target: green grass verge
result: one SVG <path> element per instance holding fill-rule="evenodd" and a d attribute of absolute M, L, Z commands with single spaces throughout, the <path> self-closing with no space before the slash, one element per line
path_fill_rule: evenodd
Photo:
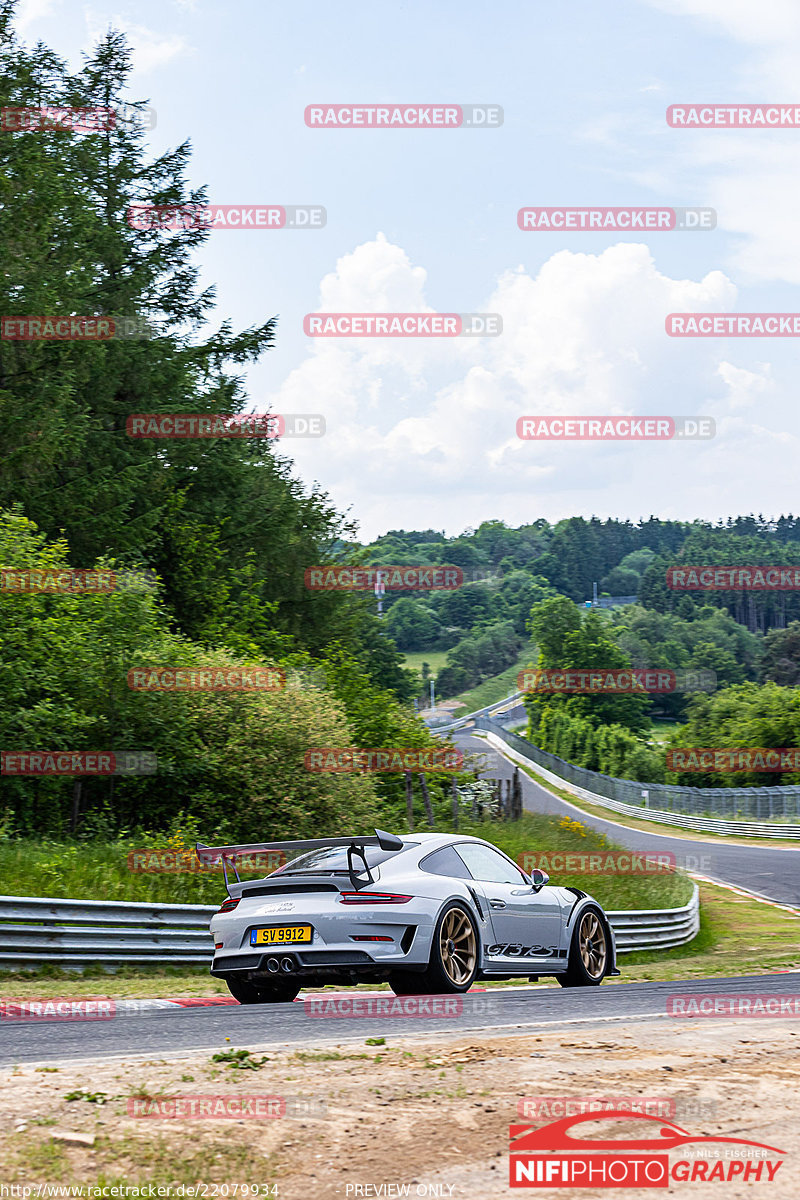
<path fill-rule="evenodd" d="M 0 876 L 5 894 L 127 901 L 219 904 L 225 893 L 221 873 L 198 874 L 193 872 L 153 874 L 130 871 L 127 857 L 135 840 L 111 843 L 38 843 L 28 840 L 0 842 Z M 580 822 L 537 814 L 525 814 L 519 822 L 462 825 L 461 832 L 477 835 L 501 847 L 512 859 L 529 852 L 582 852 L 610 848 L 612 844 Z M 689 894 L 685 880 L 675 876 L 573 876 L 554 878 L 553 883 L 570 884 L 591 892 L 603 904 L 610 909 L 630 907 L 667 907 L 685 902 Z"/>
<path fill-rule="evenodd" d="M 535 661 L 536 649 L 532 643 L 528 643 L 521 651 L 516 663 L 505 671 L 486 680 L 478 686 L 458 695 L 454 698 L 464 703 L 466 707 L 463 711 L 472 712 L 503 699 L 518 690 L 517 679 L 518 673 Z"/>
<path fill-rule="evenodd" d="M 664 743 L 669 735 L 673 733 L 679 728 L 681 723 L 676 721 L 657 720 L 653 720 L 651 729 L 648 736 L 651 741 L 660 745 Z"/>
<path fill-rule="evenodd" d="M 165 836 L 160 839 L 150 836 L 146 838 L 127 838 L 112 842 L 37 842 L 31 839 L 7 840 L 0 843 L 0 875 L 3 895 L 165 903 L 219 904 L 226 895 L 222 872 L 138 873 L 128 867 L 128 857 L 131 851 L 145 847 L 188 849 L 179 839 Z M 264 874 L 263 869 L 250 874 L 251 878 Z"/>
<path fill-rule="evenodd" d="M 0 971 L 0 993 L 4 999 L 112 997 L 116 999 L 230 997 L 230 992 L 224 982 L 211 976 L 208 967 L 166 966 L 141 966 L 121 967 L 111 973 L 98 964 L 91 964 L 81 971 L 48 966 L 34 971 Z"/>
<path fill-rule="evenodd" d="M 622 849 L 577 819 L 569 817 L 561 818 L 526 812 L 518 822 L 484 824 L 462 829 L 494 843 L 514 860 L 522 863 L 522 856 L 528 853 L 547 854 L 587 854 L 600 850 Z M 677 907 L 688 902 L 692 893 L 692 883 L 684 876 L 671 872 L 649 875 L 618 874 L 611 872 L 602 874 L 566 873 L 550 873 L 552 884 L 577 887 L 589 893 L 610 911 L 629 908 L 662 908 Z"/>
<path fill-rule="evenodd" d="M 430 651 L 409 652 L 404 655 L 404 661 L 402 665 L 406 668 L 418 671 L 421 676 L 423 663 L 427 662 L 434 677 L 445 665 L 446 661 L 447 651 L 439 650 L 428 650 Z"/>
<path fill-rule="evenodd" d="M 724 887 L 703 883 L 699 885 L 701 908 L 701 927 L 698 936 L 687 944 L 668 951 L 631 953 L 619 957 L 623 981 L 643 981 L 770 973 L 800 969 L 800 917 L 773 904 L 737 895 Z"/>

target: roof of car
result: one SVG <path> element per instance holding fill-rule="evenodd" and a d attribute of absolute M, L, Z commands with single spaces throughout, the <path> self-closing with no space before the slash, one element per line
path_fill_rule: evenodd
<path fill-rule="evenodd" d="M 469 841 L 480 842 L 484 840 L 468 835 L 463 835 L 451 832 L 446 833 L 426 832 L 427 833 L 397 834 L 406 845 L 417 843 L 423 844 L 427 846 L 435 844 L 446 845 L 456 842 L 464 842 Z"/>

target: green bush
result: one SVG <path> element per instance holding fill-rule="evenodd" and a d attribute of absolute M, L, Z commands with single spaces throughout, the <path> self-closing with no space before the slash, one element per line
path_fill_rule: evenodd
<path fill-rule="evenodd" d="M 212 844 L 224 839 L 222 829 L 205 826 L 184 813 L 176 813 L 168 833 L 129 832 L 113 840 L 82 843 L 32 839 L 0 840 L 0 873 L 5 894 L 68 898 L 122 900 L 161 903 L 217 904 L 225 895 L 222 873 L 197 874 L 188 871 L 177 874 L 133 873 L 127 864 L 130 851 L 148 846 L 174 849 L 191 848 L 198 839 Z M 525 813 L 519 822 L 461 821 L 459 832 L 484 838 L 518 861 L 525 853 L 588 852 L 619 848 L 578 820 Z M 684 876 L 669 874 L 651 876 L 568 874 L 551 873 L 551 883 L 585 889 L 608 909 L 676 907 L 689 901 L 692 886 Z M 367 832 L 370 827 L 356 820 L 340 826 L 337 832 Z M 445 813 L 438 813 L 437 828 L 449 828 Z M 397 823 L 391 827 L 403 837 L 405 829 Z"/>
<path fill-rule="evenodd" d="M 59 750 L 146 750 L 155 753 L 159 770 L 151 775 L 73 779 L 67 776 L 6 776 L 2 803 L 11 826 L 17 833 L 61 837 L 67 832 L 107 837 L 126 827 L 168 828 L 177 810 L 189 807 L 202 827 L 230 827 L 238 840 L 326 834 L 344 823 L 374 823 L 382 809 L 372 780 L 353 774 L 314 774 L 304 768 L 305 751 L 318 746 L 351 746 L 355 744 L 342 700 L 291 670 L 283 691 L 137 691 L 128 687 L 128 671 L 141 668 L 227 671 L 275 665 L 204 648 L 171 631 L 166 613 L 154 592 L 127 590 L 105 594 L 22 594 L 0 591 L 0 744 L 4 751 Z M 65 543 L 46 544 L 34 525 L 18 514 L 1 514 L 0 519 L 0 562 L 20 568 L 51 568 L 69 565 Z M 359 675 L 362 706 L 370 700 L 385 715 L 395 709 Z"/>

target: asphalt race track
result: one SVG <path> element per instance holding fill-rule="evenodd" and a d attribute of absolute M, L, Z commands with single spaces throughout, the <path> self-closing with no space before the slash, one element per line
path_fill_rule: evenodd
<path fill-rule="evenodd" d="M 602 1028 L 629 1020 L 674 1021 L 667 1011 L 668 997 L 778 995 L 800 997 L 800 972 L 701 980 L 604 985 L 598 988 L 570 989 L 547 987 L 473 993 L 463 998 L 463 1012 L 449 1017 L 311 1017 L 301 999 L 290 1004 L 198 1008 L 179 1010 L 152 1010 L 144 1014 L 120 1014 L 109 1020 L 79 1021 L 0 1021 L 0 1065 L 93 1059 L 134 1054 L 172 1055 L 224 1048 L 243 1044 L 260 1049 L 279 1044 L 308 1046 L 352 1037 L 410 1035 L 531 1032 L 557 1024 Z M 424 1000 L 453 1001 L 454 997 L 420 997 Z M 348 1001 L 360 994 L 356 991 L 348 996 Z M 391 1002 L 391 993 L 381 995 Z"/>
<path fill-rule="evenodd" d="M 536 783 L 520 769 L 524 808 L 528 811 L 570 816 L 605 834 L 615 842 L 632 850 L 671 851 L 676 854 L 679 867 L 689 855 L 697 862 L 696 873 L 714 881 L 729 884 L 778 902 L 800 908 L 800 848 L 774 848 L 770 846 L 737 844 L 657 834 L 628 828 L 613 821 L 593 816 L 577 809 Z M 464 731 L 456 731 L 452 736 L 453 742 L 466 752 L 487 754 L 491 766 L 485 773 L 488 778 L 506 778 L 512 776 L 515 764 L 496 752 L 487 740 Z M 531 850 L 545 851 L 546 847 L 532 847 Z"/>

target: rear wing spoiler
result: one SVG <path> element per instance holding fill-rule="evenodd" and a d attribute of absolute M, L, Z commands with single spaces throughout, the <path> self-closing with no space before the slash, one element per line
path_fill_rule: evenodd
<path fill-rule="evenodd" d="M 396 835 L 376 829 L 375 835 L 325 838 L 228 845 L 213 847 L 197 842 L 195 849 L 199 862 L 209 865 L 222 861 L 226 889 L 230 895 L 227 866 L 232 865 L 237 883 L 241 881 L 235 860 L 251 854 L 275 851 L 298 850 L 303 852 L 321 848 L 346 847 L 350 880 L 355 891 L 374 882 L 364 851 L 365 846 L 377 846 L 385 850 L 401 850 L 405 843 Z M 354 860 L 355 855 L 360 858 L 368 878 L 359 882 L 357 870 Z"/>

